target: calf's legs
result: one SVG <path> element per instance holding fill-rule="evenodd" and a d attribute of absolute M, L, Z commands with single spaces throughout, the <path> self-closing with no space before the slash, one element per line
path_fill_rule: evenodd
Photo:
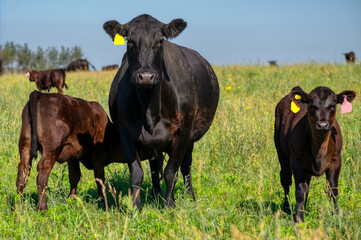
<path fill-rule="evenodd" d="M 52 156 L 50 156 L 46 153 L 44 152 L 41 159 L 38 164 L 37 169 L 38 173 L 37 180 L 38 191 L 39 199 L 39 204 L 38 209 L 41 210 L 46 210 L 48 209 L 46 197 L 46 188 L 48 183 L 48 179 L 51 171 L 56 161 L 56 157 Z"/>

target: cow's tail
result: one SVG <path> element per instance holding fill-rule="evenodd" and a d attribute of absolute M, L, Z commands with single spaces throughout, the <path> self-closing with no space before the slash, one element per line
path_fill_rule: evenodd
<path fill-rule="evenodd" d="M 29 105 L 28 103 L 30 119 L 31 131 L 31 141 L 30 158 L 30 162 L 33 158 L 37 158 L 38 145 L 37 130 L 37 103 L 41 95 L 41 93 L 37 91 L 34 91 L 30 94 L 29 99 Z"/>
<path fill-rule="evenodd" d="M 97 69 L 93 66 L 95 65 L 92 65 L 89 61 L 88 64 L 94 69 L 92 70 L 96 70 Z"/>
<path fill-rule="evenodd" d="M 65 87 L 67 90 L 68 88 L 68 87 L 65 81 L 66 77 L 66 72 L 64 71 L 67 71 L 63 68 L 62 67 L 61 71 L 63 78 L 63 87 L 62 85 L 63 89 Z"/>

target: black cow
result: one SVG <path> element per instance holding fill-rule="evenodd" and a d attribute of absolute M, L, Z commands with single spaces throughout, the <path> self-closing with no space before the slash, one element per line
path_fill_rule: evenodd
<path fill-rule="evenodd" d="M 270 66 L 278 67 L 277 61 L 275 60 L 271 60 L 269 61 L 268 62 Z"/>
<path fill-rule="evenodd" d="M 69 64 L 66 69 L 68 71 L 72 71 L 83 70 L 88 71 L 90 66 L 94 69 L 92 70 L 96 70 L 94 66 L 91 64 L 85 59 L 77 59 Z"/>
<path fill-rule="evenodd" d="M 345 58 L 347 63 L 355 63 L 356 57 L 355 58 L 355 54 L 352 50 L 351 52 L 342 54 L 346 57 Z"/>
<path fill-rule="evenodd" d="M 303 208 L 307 201 L 310 183 L 312 176 L 320 176 L 325 172 L 330 188 L 330 192 L 334 202 L 335 209 L 337 208 L 338 182 L 341 166 L 341 159 L 342 139 L 341 130 L 336 119 L 336 103 L 350 104 L 357 94 L 353 91 L 344 91 L 339 94 L 335 94 L 332 90 L 327 87 L 317 87 L 308 94 L 299 87 L 296 87 L 278 103 L 275 112 L 275 129 L 274 138 L 281 168 L 280 176 L 285 196 L 284 211 L 290 214 L 290 207 L 288 199 L 289 192 L 289 188 L 292 183 L 292 175 L 294 175 L 296 190 L 296 195 L 297 207 L 295 217 L 295 221 L 303 220 Z M 293 103 L 295 107 L 294 112 L 291 112 Z"/>
<path fill-rule="evenodd" d="M 125 156 L 128 162 L 134 204 L 141 210 L 139 191 L 143 178 L 143 172 L 139 159 L 156 157 L 164 152 L 170 156 L 164 171 L 164 177 L 166 185 L 166 206 L 174 206 L 174 189 L 177 178 L 177 172 L 180 166 L 185 184 L 184 191 L 189 194 L 195 199 L 191 179 L 192 154 L 194 142 L 200 139 L 207 131 L 212 123 L 219 99 L 219 85 L 215 74 L 210 64 L 195 51 L 172 43 L 163 38 L 170 39 L 175 37 L 185 29 L 187 23 L 181 19 L 175 19 L 167 25 L 148 15 L 141 15 L 126 24 L 121 24 L 114 20 L 106 22 L 103 26 L 105 31 L 113 38 L 118 33 L 127 38 L 127 51 L 123 57 L 122 64 L 112 83 L 109 96 L 109 106 L 111 117 L 119 132 Z"/>

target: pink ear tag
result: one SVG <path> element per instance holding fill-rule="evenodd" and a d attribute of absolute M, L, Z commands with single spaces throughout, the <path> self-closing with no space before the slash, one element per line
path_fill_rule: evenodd
<path fill-rule="evenodd" d="M 341 112 L 342 114 L 351 112 L 352 110 L 352 105 L 349 101 L 348 103 L 347 97 L 348 96 L 344 95 L 344 99 L 342 104 L 341 105 Z"/>
<path fill-rule="evenodd" d="M 30 73 L 28 72 L 26 72 L 25 77 L 30 77 Z"/>

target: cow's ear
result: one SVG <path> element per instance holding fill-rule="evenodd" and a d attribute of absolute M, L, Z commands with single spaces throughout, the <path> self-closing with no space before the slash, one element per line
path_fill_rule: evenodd
<path fill-rule="evenodd" d="M 115 20 L 111 20 L 103 24 L 103 28 L 110 36 L 114 41 L 114 38 L 117 33 L 118 33 L 124 37 L 128 36 L 127 35 L 126 27 Z"/>
<path fill-rule="evenodd" d="M 163 36 L 164 36 L 168 39 L 174 38 L 175 37 L 179 35 L 187 26 L 187 22 L 186 22 L 182 19 L 173 19 L 169 24 L 165 24 L 162 29 Z"/>
<path fill-rule="evenodd" d="M 351 103 L 354 99 L 356 96 L 356 92 L 355 92 L 351 90 L 347 90 L 345 91 L 344 91 L 337 95 L 337 103 L 338 103 L 342 104 L 344 100 L 344 96 L 346 96 L 348 101 L 349 102 Z"/>
<path fill-rule="evenodd" d="M 308 103 L 308 93 L 304 92 L 301 87 L 297 86 L 296 88 L 295 86 L 289 94 L 289 96 L 290 100 L 294 102 L 299 105 L 299 104 L 304 103 Z"/>

